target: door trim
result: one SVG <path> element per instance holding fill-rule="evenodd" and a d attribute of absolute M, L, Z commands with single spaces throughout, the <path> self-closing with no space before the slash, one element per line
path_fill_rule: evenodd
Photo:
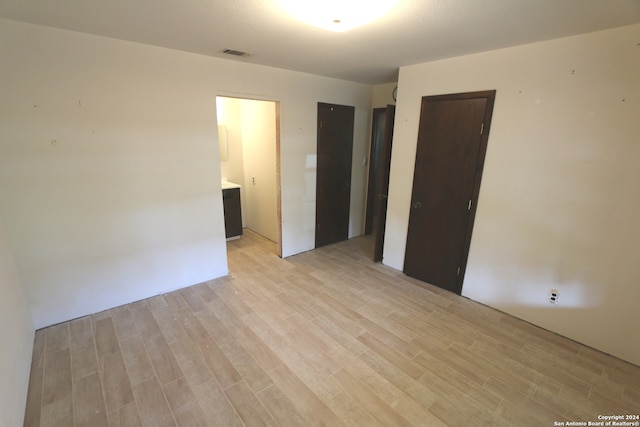
<path fill-rule="evenodd" d="M 281 174 L 281 146 L 280 142 L 281 134 L 281 123 L 280 102 L 275 100 L 275 108 L 276 124 L 275 128 L 276 134 L 276 193 L 277 215 L 277 246 L 276 251 L 278 257 L 282 258 L 282 198 L 281 185 L 282 181 Z"/>

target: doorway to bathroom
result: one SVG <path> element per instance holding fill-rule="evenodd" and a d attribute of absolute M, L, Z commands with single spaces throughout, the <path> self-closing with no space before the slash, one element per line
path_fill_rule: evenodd
<path fill-rule="evenodd" d="M 279 160 L 279 102 L 273 101 L 218 96 L 216 100 L 218 131 L 220 148 L 221 174 L 223 186 L 240 188 L 241 214 L 242 227 L 252 231 L 276 243 L 278 256 L 282 255 L 281 240 L 280 187 L 279 176 L 280 167 Z"/>

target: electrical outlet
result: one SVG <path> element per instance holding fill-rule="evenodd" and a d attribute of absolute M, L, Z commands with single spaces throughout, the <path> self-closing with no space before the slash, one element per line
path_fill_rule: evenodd
<path fill-rule="evenodd" d="M 559 290 L 555 289 L 550 289 L 549 291 L 548 298 L 548 302 L 552 304 L 554 304 L 558 302 L 559 296 Z"/>

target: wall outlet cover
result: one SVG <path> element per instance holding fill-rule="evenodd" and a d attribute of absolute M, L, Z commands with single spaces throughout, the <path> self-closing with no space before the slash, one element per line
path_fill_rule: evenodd
<path fill-rule="evenodd" d="M 548 302 L 554 304 L 558 302 L 559 296 L 559 290 L 555 289 L 550 289 L 549 291 L 548 298 Z"/>

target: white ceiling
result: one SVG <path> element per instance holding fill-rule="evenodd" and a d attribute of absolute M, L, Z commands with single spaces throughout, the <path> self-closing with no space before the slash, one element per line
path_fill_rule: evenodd
<path fill-rule="evenodd" d="M 365 26 L 343 33 L 335 33 L 307 26 L 296 21 L 280 9 L 275 0 L 0 0 L 0 17 L 181 50 L 371 84 L 388 83 L 396 80 L 398 67 L 423 62 L 627 25 L 640 22 L 640 0 L 400 0 L 386 16 Z M 219 52 L 226 48 L 249 52 L 252 56 L 237 59 Z"/>

